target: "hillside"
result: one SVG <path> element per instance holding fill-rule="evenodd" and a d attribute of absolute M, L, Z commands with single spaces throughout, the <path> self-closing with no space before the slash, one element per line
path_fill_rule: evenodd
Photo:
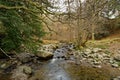
<path fill-rule="evenodd" d="M 120 29 L 116 31 L 112 34 L 107 37 L 107 39 L 114 38 L 120 38 Z"/>

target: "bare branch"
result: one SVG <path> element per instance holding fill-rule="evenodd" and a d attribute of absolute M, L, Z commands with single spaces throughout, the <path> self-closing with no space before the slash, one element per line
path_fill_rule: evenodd
<path fill-rule="evenodd" d="M 13 58 L 6 53 L 5 52 L 5 51 L 1 49 L 3 48 L 0 48 L 0 52 L 1 50 L 4 55 L 5 53 L 5 56 L 6 56 L 11 59 Z"/>

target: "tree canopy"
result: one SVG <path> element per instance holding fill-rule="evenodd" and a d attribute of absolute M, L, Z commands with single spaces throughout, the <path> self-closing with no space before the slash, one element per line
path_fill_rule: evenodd
<path fill-rule="evenodd" d="M 92 35 L 94 40 L 95 32 L 99 32 L 95 29 L 98 28 L 102 28 L 102 26 L 109 26 L 109 25 L 111 22 L 111 16 L 114 16 L 116 20 L 114 21 L 116 25 L 117 23 L 119 28 L 119 15 L 114 15 L 118 12 L 118 14 L 119 14 L 120 8 L 119 3 L 120 5 L 120 1 L 118 0 L 103 0 L 105 1 L 99 0 L 65 0 L 61 1 L 57 0 L 0 0 L 0 48 L 4 50 L 5 51 L 18 50 L 22 48 L 23 46 L 26 51 L 35 51 L 38 46 L 38 44 L 35 44 L 41 42 L 41 39 L 42 37 L 45 33 L 42 27 L 44 22 L 45 24 L 49 21 L 45 18 L 48 17 L 49 19 L 54 16 L 49 16 L 48 14 L 50 14 L 54 15 L 55 18 L 55 19 L 58 18 L 58 21 L 69 24 L 69 29 L 71 34 L 72 25 L 76 29 L 77 29 L 76 33 L 77 35 L 76 37 L 78 42 L 76 43 L 80 45 L 85 44 L 85 43 L 88 39 L 89 35 L 87 34 L 91 34 L 91 37 Z M 53 14 L 56 10 L 58 15 L 55 15 Z M 56 8 L 53 6 L 59 6 L 60 8 Z M 63 12 L 61 9 L 62 7 L 61 7 L 63 4 Z M 48 29 L 51 29 L 48 27 L 47 25 Z M 70 36 L 72 35 L 70 34 L 69 34 Z"/>
<path fill-rule="evenodd" d="M 16 0 L 0 0 L 0 29 L 1 27 L 0 34 L 0 49 L 1 47 L 4 51 L 19 50 L 21 46 L 25 46 L 23 47 L 27 49 L 27 51 L 35 51 L 35 50 L 37 47 L 36 43 L 41 41 L 41 37 L 45 34 L 44 33 L 42 26 L 43 18 L 42 20 L 42 15 L 50 13 L 49 9 L 47 8 L 52 7 L 49 2 L 48 0 Z"/>

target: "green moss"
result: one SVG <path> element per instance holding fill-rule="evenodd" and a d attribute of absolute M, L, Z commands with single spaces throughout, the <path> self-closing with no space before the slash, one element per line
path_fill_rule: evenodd
<path fill-rule="evenodd" d="M 94 47 L 102 48 L 100 49 L 105 49 L 109 47 L 106 45 L 97 45 Z"/>
<path fill-rule="evenodd" d="M 107 50 L 106 49 L 105 54 L 109 54 L 111 53 Z"/>
<path fill-rule="evenodd" d="M 119 67 L 120 66 L 120 62 L 118 62 Z"/>

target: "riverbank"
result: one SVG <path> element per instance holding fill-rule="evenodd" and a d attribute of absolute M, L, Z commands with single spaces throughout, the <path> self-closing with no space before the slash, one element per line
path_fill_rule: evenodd
<path fill-rule="evenodd" d="M 120 44 L 119 39 L 113 39 L 115 40 L 107 41 L 91 41 L 87 43 L 86 48 L 81 48 L 81 50 L 77 50 L 73 48 L 76 47 L 72 44 L 64 43 L 59 43 L 45 44 L 38 50 L 47 53 L 48 56 L 49 52 L 51 57 L 46 57 L 49 59 L 45 59 L 46 54 L 41 56 L 43 57 L 39 57 L 42 55 L 38 55 L 28 54 L 30 53 L 24 54 L 26 53 L 19 54 L 19 57 L 14 57 L 14 59 L 1 59 L 0 62 L 0 74 L 1 72 L 0 80 L 112 80 L 119 80 L 120 72 Z"/>

